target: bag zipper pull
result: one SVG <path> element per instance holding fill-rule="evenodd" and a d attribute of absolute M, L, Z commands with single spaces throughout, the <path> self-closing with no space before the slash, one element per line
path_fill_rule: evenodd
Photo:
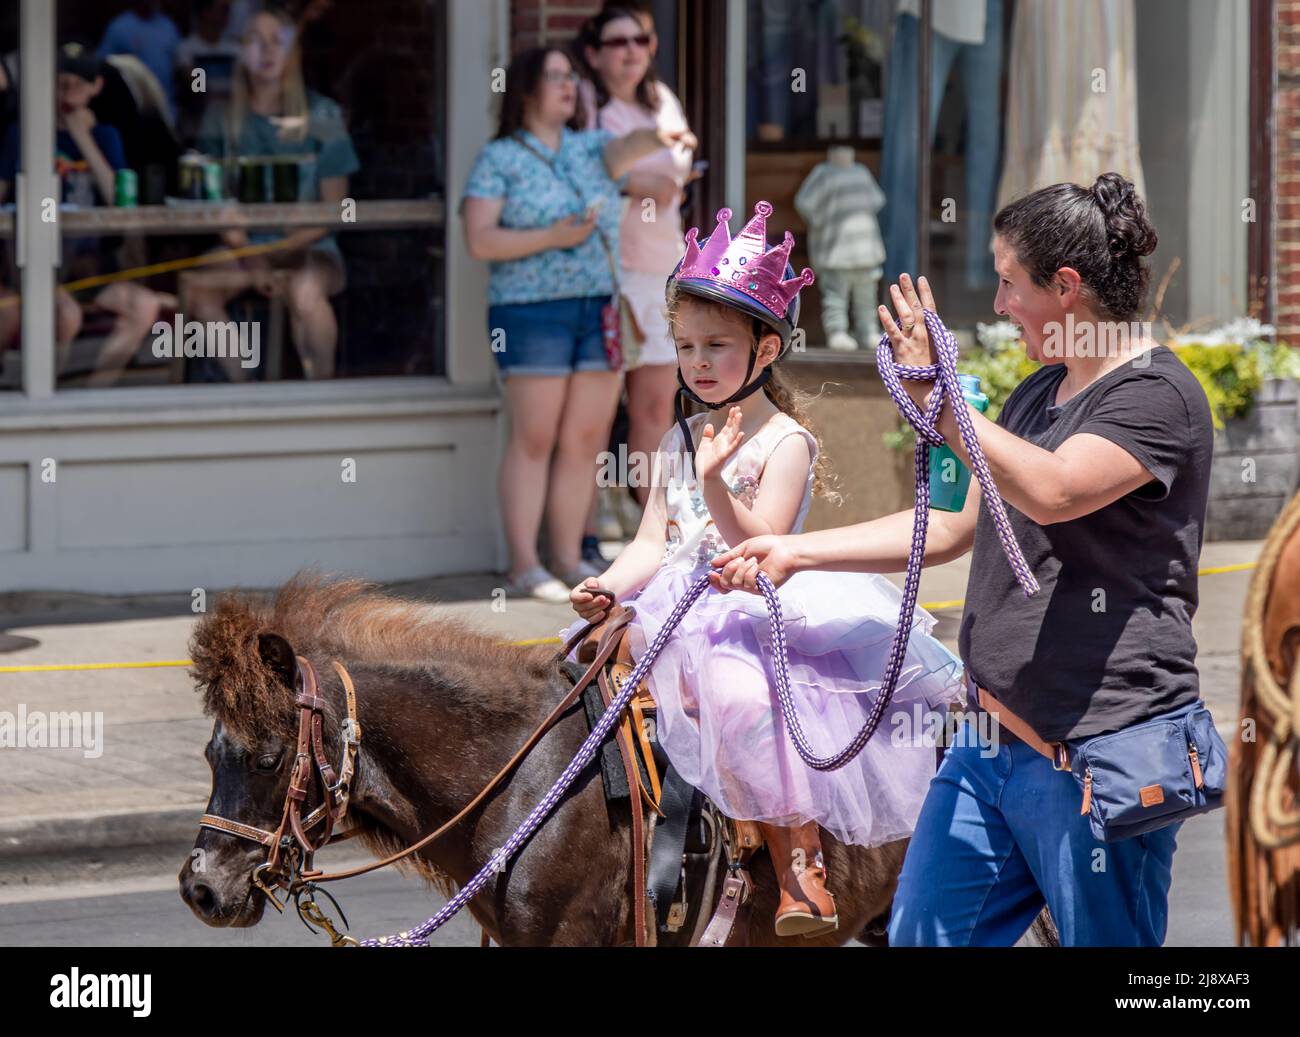
<path fill-rule="evenodd" d="M 1189 750 L 1189 756 L 1195 781 L 1195 785 L 1198 789 L 1204 787 L 1204 781 L 1202 771 L 1199 762 L 1196 746 L 1192 744 Z"/>
<path fill-rule="evenodd" d="M 1085 780 L 1083 790 L 1083 798 L 1080 813 L 1083 816 L 1089 812 L 1092 790 L 1092 776 L 1090 767 L 1085 770 Z"/>

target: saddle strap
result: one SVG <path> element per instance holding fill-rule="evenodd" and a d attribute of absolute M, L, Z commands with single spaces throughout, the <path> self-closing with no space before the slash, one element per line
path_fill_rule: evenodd
<path fill-rule="evenodd" d="M 657 706 L 643 678 L 630 700 L 624 723 L 629 733 L 629 740 L 639 745 L 650 785 L 649 790 L 643 789 L 656 813 L 662 816 L 659 804 L 662 794 L 659 765 L 647 729 L 646 713 L 657 712 Z M 618 641 L 609 669 L 615 692 L 619 692 L 635 668 L 628 636 L 625 631 Z"/>
<path fill-rule="evenodd" d="M 752 884 L 747 872 L 742 868 L 730 873 L 724 881 L 718 907 L 696 946 L 703 947 L 726 947 L 732 936 L 740 910 L 748 901 Z"/>
<path fill-rule="evenodd" d="M 697 796 L 703 796 L 670 766 L 665 773 L 660 802 L 663 815 L 656 823 L 649 873 L 648 894 L 655 907 L 656 921 L 661 931 L 666 928 L 669 911 L 682 874 L 684 852 L 689 821 Z"/>
<path fill-rule="evenodd" d="M 631 851 L 632 861 L 632 881 L 631 894 L 635 947 L 646 947 L 649 937 L 646 915 L 646 847 L 644 806 L 637 790 L 642 788 L 635 757 L 635 749 L 629 738 L 625 724 L 614 732 L 627 779 L 629 791 L 628 799 L 632 825 Z M 598 673 L 598 685 L 607 710 L 612 700 L 611 690 L 604 671 Z"/>
<path fill-rule="evenodd" d="M 648 808 L 662 817 L 659 801 L 661 794 L 660 781 L 653 751 L 645 732 L 643 715 L 638 715 L 634 733 L 629 714 L 634 712 L 629 705 L 620 720 L 616 741 L 625 760 L 630 792 L 635 787 Z M 606 709 L 622 688 L 617 676 L 612 670 L 600 672 L 597 679 L 603 702 Z M 648 789 L 636 760 L 635 752 L 639 745 L 650 784 Z"/>

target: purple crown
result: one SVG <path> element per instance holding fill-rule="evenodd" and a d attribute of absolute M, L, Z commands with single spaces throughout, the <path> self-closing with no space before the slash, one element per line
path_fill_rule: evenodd
<path fill-rule="evenodd" d="M 748 295 L 778 318 L 782 318 L 802 287 L 815 281 L 813 269 L 805 267 L 801 274 L 787 280 L 785 276 L 795 239 L 787 229 L 781 243 L 768 250 L 766 235 L 766 219 L 774 209 L 768 201 L 758 201 L 753 208 L 755 214 L 735 238 L 731 237 L 727 223 L 733 212 L 728 208 L 721 209 L 716 213 L 717 226 L 702 248 L 697 244 L 699 228 L 691 228 L 685 236 L 686 251 L 676 276 L 678 280 L 698 280 L 709 281 Z"/>

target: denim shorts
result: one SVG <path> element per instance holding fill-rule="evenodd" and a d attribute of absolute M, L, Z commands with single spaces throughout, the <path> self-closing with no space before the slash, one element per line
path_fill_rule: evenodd
<path fill-rule="evenodd" d="M 541 302 L 491 305 L 488 309 L 489 342 L 502 377 L 518 374 L 563 376 L 576 371 L 609 371 L 601 324 L 601 310 L 611 300 L 609 295 L 559 299 Z"/>

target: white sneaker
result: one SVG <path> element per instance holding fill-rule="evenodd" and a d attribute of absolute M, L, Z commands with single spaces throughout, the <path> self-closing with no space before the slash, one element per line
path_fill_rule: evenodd
<path fill-rule="evenodd" d="M 536 566 L 522 573 L 517 579 L 506 579 L 506 590 L 508 594 L 516 596 L 526 596 L 552 603 L 569 603 L 570 588 L 541 566 Z"/>
<path fill-rule="evenodd" d="M 834 333 L 830 336 L 827 344 L 830 349 L 840 351 L 852 351 L 858 349 L 858 344 L 852 335 L 847 332 L 839 331 Z"/>

